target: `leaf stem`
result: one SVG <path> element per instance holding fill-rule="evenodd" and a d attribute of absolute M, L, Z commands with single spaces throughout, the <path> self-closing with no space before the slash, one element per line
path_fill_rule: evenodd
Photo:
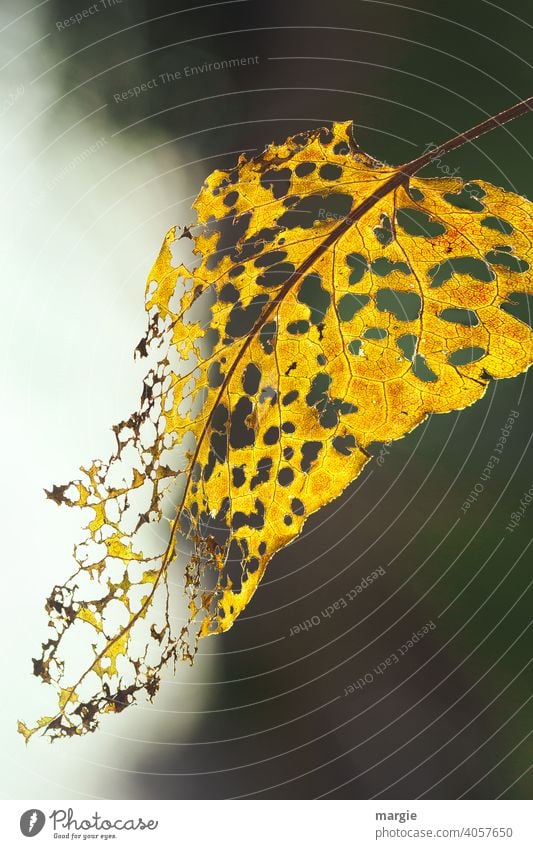
<path fill-rule="evenodd" d="M 457 135 L 446 142 L 425 152 L 421 156 L 402 166 L 401 171 L 405 177 L 411 176 L 435 159 L 450 152 L 498 127 L 502 126 L 514 119 L 528 112 L 533 112 L 533 97 L 530 97 L 502 111 L 496 115 L 481 122 L 470 129 Z"/>

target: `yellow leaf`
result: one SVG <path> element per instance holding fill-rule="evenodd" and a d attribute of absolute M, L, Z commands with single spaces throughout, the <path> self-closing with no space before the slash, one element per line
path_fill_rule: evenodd
<path fill-rule="evenodd" d="M 26 724 L 19 720 L 17 723 L 17 729 L 20 734 L 24 737 L 26 744 L 28 743 L 31 737 L 37 729 L 29 729 Z"/>
<path fill-rule="evenodd" d="M 65 688 L 67 689 L 61 689 L 59 696 L 59 705 L 61 710 L 64 710 L 67 704 L 71 702 L 75 703 L 78 699 L 77 695 L 73 689 Z"/>
<path fill-rule="evenodd" d="M 122 710 L 143 689 L 154 696 L 163 664 L 173 658 L 194 659 L 198 637 L 226 631 L 249 603 L 273 555 L 298 536 L 307 517 L 341 493 L 369 461 L 369 444 L 401 438 L 430 414 L 462 409 L 482 397 L 491 378 L 513 377 L 528 368 L 532 360 L 532 330 L 514 315 L 516 303 L 532 294 L 531 202 L 480 180 L 465 184 L 459 179 L 420 179 L 414 174 L 431 159 L 430 153 L 400 168 L 383 165 L 359 150 L 349 121 L 293 137 L 250 160 L 243 155 L 234 169 L 211 173 L 195 203 L 199 230 L 193 241 L 198 261 L 194 271 L 172 265 L 172 247 L 177 229 L 169 231 L 147 283 L 148 333 L 135 349 L 144 357 L 151 350 L 157 361 L 145 379 L 139 411 L 114 428 L 119 448 L 109 464 L 95 463 L 78 483 L 79 505 L 90 505 L 96 513 L 87 538 L 95 543 L 106 514 L 105 501 L 116 496 L 119 515 L 113 535 L 104 540 L 109 556 L 122 560 L 126 569 L 145 563 L 138 580 L 125 573 L 121 581 L 106 579 L 106 570 L 78 559 L 79 571 L 97 572 L 105 590 L 96 603 L 100 622 L 107 603 L 124 604 L 128 624 L 106 625 L 106 644 L 73 689 L 95 672 L 95 693 L 80 704 L 75 690 L 60 690 L 59 712 L 53 723 L 54 737 L 94 730 L 102 712 Z M 178 532 L 191 538 L 194 549 L 185 571 L 185 587 L 190 615 L 189 628 L 177 628 L 167 615 L 166 624 L 148 620 L 159 587 L 166 587 L 168 566 L 175 560 Z M 52 661 L 59 663 L 62 635 L 78 620 L 89 621 L 86 603 L 76 597 L 77 573 L 62 587 L 56 587 L 49 605 L 58 640 L 42 659 L 39 673 L 46 681 Z M 134 551 L 134 535 L 145 522 L 162 520 L 170 484 L 177 480 L 175 512 L 166 549 L 149 558 Z M 131 635 L 142 619 L 158 649 L 160 661 L 152 666 L 141 652 L 130 684 L 118 679 L 117 656 L 127 656 Z M 127 447 L 136 454 L 133 483 L 122 490 L 112 485 L 109 469 Z M 132 522 L 128 492 L 142 487 L 149 491 L 149 503 Z M 138 612 L 130 615 L 130 591 L 146 587 Z M 168 451 L 180 449 L 184 461 L 177 472 L 168 466 Z M 143 425 L 158 422 L 152 442 L 145 445 Z M 448 150 L 476 134 L 476 128 L 445 146 Z M 60 504 L 65 488 L 55 487 L 50 496 Z M 75 709 L 80 720 L 73 731 L 70 715 Z M 26 740 L 33 733 L 20 723 Z"/>
<path fill-rule="evenodd" d="M 102 626 L 100 618 L 95 615 L 91 610 L 87 608 L 82 606 L 79 611 L 77 615 L 77 619 L 86 622 L 94 627 L 98 631 L 102 631 Z"/>
<path fill-rule="evenodd" d="M 204 516 L 214 516 L 230 536 L 218 558 L 223 563 L 232 541 L 242 553 L 242 586 L 228 586 L 227 569 L 220 570 L 216 592 L 199 610 L 202 635 L 226 630 L 250 600 L 273 554 L 297 536 L 307 517 L 343 491 L 367 463 L 369 443 L 399 439 L 431 413 L 462 409 L 483 395 L 490 378 L 509 377 L 526 369 L 531 361 L 532 330 L 503 309 L 514 292 L 531 292 L 530 202 L 480 181 L 465 188 L 459 179 L 402 179 L 402 171 L 381 165 L 357 149 L 348 121 L 271 147 L 260 157 L 241 161 L 235 171 L 212 173 L 195 204 L 199 222 L 221 236 L 198 239 L 201 262 L 194 274 L 216 294 L 209 325 L 220 334 L 213 356 L 201 366 L 205 376 L 218 363 L 218 378 L 210 382 L 201 416 L 193 423 L 198 442 L 181 510 L 197 531 Z M 240 236 L 236 244 L 220 248 L 228 218 Z M 205 332 L 200 323 L 195 328 L 197 350 Z M 159 267 L 165 282 L 169 273 L 164 264 Z M 181 399 L 174 389 L 174 411 Z M 342 209 L 341 220 L 329 210 Z M 157 305 L 158 287 L 150 298 Z M 176 425 L 186 430 L 186 418 Z"/>
<path fill-rule="evenodd" d="M 106 544 L 109 556 L 118 558 L 124 561 L 137 560 L 143 560 L 143 557 L 142 553 L 134 552 L 130 544 L 124 544 L 121 539 L 114 536 L 106 540 Z"/>

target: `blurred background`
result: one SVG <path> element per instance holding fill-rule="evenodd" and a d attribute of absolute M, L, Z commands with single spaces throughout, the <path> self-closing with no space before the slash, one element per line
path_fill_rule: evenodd
<path fill-rule="evenodd" d="M 144 366 L 133 361 L 133 350 L 145 331 L 144 281 L 168 227 L 193 223 L 192 201 L 209 171 L 233 164 L 241 150 L 255 151 L 292 133 L 339 120 L 354 119 L 361 147 L 378 158 L 399 164 L 533 93 L 533 9 L 515 0 L 501 6 L 487 0 L 411 0 L 406 4 L 376 0 L 331 0 L 327 3 L 238 0 L 206 4 L 139 0 L 3 0 L 0 10 L 1 217 L 4 413 L 2 417 L 3 693 L 1 706 L 2 792 L 5 798 L 508 798 L 529 798 L 533 792 L 532 505 L 512 532 L 506 528 L 533 482 L 531 434 L 533 374 L 491 384 L 484 399 L 465 411 L 431 418 L 407 437 L 381 451 L 343 496 L 312 517 L 299 541 L 276 556 L 254 601 L 228 634 L 203 641 L 195 666 L 168 670 L 158 698 L 105 720 L 94 736 L 52 744 L 35 738 L 27 749 L 16 731 L 16 718 L 30 720 L 44 711 L 52 694 L 30 674 L 47 626 L 43 600 L 73 569 L 71 550 L 79 535 L 80 515 L 46 501 L 42 488 L 74 478 L 79 466 L 113 451 L 112 426 L 136 409 Z M 463 179 L 484 179 L 533 199 L 533 116 L 527 116 L 449 155 L 446 161 Z M 501 461 L 480 490 L 481 476 L 511 414 Z M 338 610 L 333 603 L 351 591 L 354 600 Z M 476 488 L 467 511 L 461 507 Z"/>

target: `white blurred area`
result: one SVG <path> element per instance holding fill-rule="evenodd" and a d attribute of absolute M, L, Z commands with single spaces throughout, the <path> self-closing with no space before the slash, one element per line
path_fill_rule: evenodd
<path fill-rule="evenodd" d="M 146 327 L 143 303 L 145 280 L 167 229 L 174 223 L 190 223 L 190 196 L 199 188 L 187 183 L 186 159 L 194 159 L 194 150 L 178 147 L 184 161 L 175 161 L 175 145 L 165 145 L 165 137 L 151 135 L 148 122 L 113 139 L 105 107 L 86 118 L 100 106 L 83 98 L 83 86 L 75 96 L 62 97 L 57 68 L 30 82 L 58 60 L 50 49 L 40 4 L 31 4 L 2 0 L 0 15 L 1 186 L 2 326 L 3 413 L 0 425 L 3 462 L 1 494 L 3 587 L 1 603 L 2 655 L 1 749 L 3 754 L 0 785 L 3 798 L 128 798 L 128 771 L 154 766 L 159 747 L 186 740 L 197 711 L 207 708 L 201 681 L 216 675 L 215 656 L 200 652 L 194 668 L 182 664 L 175 679 L 171 668 L 153 705 L 147 702 L 105 719 L 96 734 L 52 744 L 35 736 L 27 747 L 16 731 L 17 718 L 31 725 L 40 715 L 52 713 L 56 693 L 33 676 L 31 658 L 40 654 L 40 643 L 48 637 L 43 604 L 54 583 L 62 583 L 73 570 L 72 548 L 80 533 L 81 512 L 58 507 L 44 496 L 43 488 L 75 479 L 79 467 L 95 458 L 107 459 L 115 447 L 111 426 L 129 415 L 138 405 L 145 363 L 133 362 L 133 351 Z"/>

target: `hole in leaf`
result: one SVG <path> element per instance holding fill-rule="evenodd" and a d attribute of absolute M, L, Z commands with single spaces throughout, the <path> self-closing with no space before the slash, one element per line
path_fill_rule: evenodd
<path fill-rule="evenodd" d="M 258 558 L 254 557 L 249 559 L 246 565 L 246 571 L 248 574 L 252 574 L 256 571 L 259 566 L 259 562 Z"/>
<path fill-rule="evenodd" d="M 273 354 L 273 339 L 277 329 L 277 325 L 275 321 L 271 321 L 262 326 L 259 332 L 259 340 L 264 352 L 267 354 Z"/>
<path fill-rule="evenodd" d="M 489 251 L 485 256 L 488 262 L 506 267 L 511 271 L 517 273 L 522 273 L 529 269 L 529 265 L 528 262 L 512 254 L 500 247 L 500 249 Z"/>
<path fill-rule="evenodd" d="M 393 272 L 397 271 L 407 275 L 411 274 L 411 270 L 409 265 L 402 261 L 392 261 L 386 257 L 381 257 L 371 262 L 371 270 L 378 276 L 383 277 L 387 276 Z"/>
<path fill-rule="evenodd" d="M 349 145 L 345 142 L 339 142 L 333 147 L 333 152 L 338 155 L 345 155 L 349 154 L 350 150 Z"/>
<path fill-rule="evenodd" d="M 270 477 L 270 472 L 274 463 L 270 457 L 263 457 L 258 461 L 256 469 L 256 474 L 251 480 L 250 485 L 250 489 L 253 489 L 257 486 L 268 481 Z"/>
<path fill-rule="evenodd" d="M 294 401 L 299 397 L 299 392 L 296 390 L 292 390 L 283 397 L 282 402 L 283 405 L 286 406 L 290 404 Z"/>
<path fill-rule="evenodd" d="M 237 488 L 243 486 L 246 480 L 246 476 L 244 470 L 244 465 L 237 467 L 233 467 L 232 472 L 232 479 L 233 485 Z"/>
<path fill-rule="evenodd" d="M 307 333 L 310 326 L 308 321 L 304 320 L 297 320 L 299 321 L 292 322 L 287 325 L 287 330 L 290 334 L 297 335 L 302 335 Z"/>
<path fill-rule="evenodd" d="M 487 194 L 479 185 L 472 183 L 468 183 L 457 193 L 445 193 L 443 196 L 447 202 L 458 208 L 474 212 L 479 212 L 484 210 L 484 205 L 479 201 Z"/>
<path fill-rule="evenodd" d="M 506 220 L 496 216 L 489 216 L 481 219 L 481 224 L 486 227 L 506 235 L 510 235 L 514 231 L 514 227 Z"/>
<path fill-rule="evenodd" d="M 314 227 L 316 222 L 325 221 L 343 220 L 350 212 L 353 200 L 350 195 L 339 193 L 333 193 L 327 196 L 319 195 L 311 195 L 298 199 L 294 206 L 282 214 L 278 220 L 278 225 L 291 229 L 297 227 L 308 229 Z"/>
<path fill-rule="evenodd" d="M 313 162 L 302 162 L 297 165 L 295 169 L 295 174 L 299 177 L 303 177 L 307 176 L 313 172 L 316 168 L 316 164 Z"/>
<path fill-rule="evenodd" d="M 368 263 L 366 258 L 360 254 L 356 253 L 352 253 L 346 256 L 346 261 L 348 265 L 352 270 L 349 277 L 348 284 L 353 285 L 359 283 L 368 269 Z"/>
<path fill-rule="evenodd" d="M 292 173 L 289 168 L 276 169 L 270 168 L 261 177 L 261 185 L 266 189 L 270 189 L 275 199 L 279 199 L 285 196 L 289 190 Z"/>
<path fill-rule="evenodd" d="M 228 283 L 223 286 L 218 295 L 219 302 L 234 303 L 239 299 L 239 291 L 230 283 Z"/>
<path fill-rule="evenodd" d="M 416 377 L 425 382 L 434 382 L 438 380 L 438 376 L 434 373 L 428 365 L 425 358 L 422 354 L 417 353 L 413 358 L 412 370 Z"/>
<path fill-rule="evenodd" d="M 284 467 L 279 470 L 277 478 L 280 485 L 285 486 L 289 486 L 294 479 L 294 474 L 293 470 L 289 467 Z"/>
<path fill-rule="evenodd" d="M 261 377 L 261 370 L 253 363 L 249 363 L 245 369 L 242 380 L 244 390 L 247 394 L 252 396 L 256 394 L 259 388 Z"/>
<path fill-rule="evenodd" d="M 248 397 L 241 397 L 238 401 L 231 413 L 230 440 L 231 447 L 235 449 L 248 447 L 254 444 L 255 440 L 255 430 L 247 425 L 247 419 L 252 411 L 253 407 L 252 403 Z"/>
<path fill-rule="evenodd" d="M 301 448 L 302 459 L 300 464 L 303 472 L 308 472 L 314 462 L 315 462 L 322 447 L 322 442 L 318 441 L 308 441 L 303 444 Z"/>
<path fill-rule="evenodd" d="M 234 338 L 240 338 L 249 334 L 261 315 L 263 307 L 269 300 L 267 295 L 259 295 L 254 297 L 250 303 L 244 308 L 239 301 L 232 307 L 225 330 L 228 336 Z"/>
<path fill-rule="evenodd" d="M 233 530 L 237 530 L 243 527 L 247 526 L 252 528 L 261 529 L 264 527 L 264 520 L 265 510 L 264 506 L 260 500 L 256 500 L 255 503 L 256 511 L 249 514 L 239 511 L 235 512 L 233 516 L 232 525 Z"/>
<path fill-rule="evenodd" d="M 323 288 L 320 275 L 316 272 L 312 272 L 303 279 L 297 298 L 299 302 L 308 306 L 311 311 L 310 319 L 312 323 L 316 325 L 323 321 L 331 301 L 331 294 Z"/>
<path fill-rule="evenodd" d="M 256 259 L 254 263 L 255 267 L 268 267 L 276 264 L 281 262 L 287 256 L 287 252 L 284 250 L 276 250 L 270 251 L 261 255 Z"/>
<path fill-rule="evenodd" d="M 212 232 L 219 232 L 219 238 L 217 243 L 216 250 L 211 253 L 207 260 L 206 265 L 209 270 L 214 270 L 222 258 L 226 255 L 236 257 L 236 245 L 246 235 L 251 218 L 251 212 L 236 216 L 230 216 L 218 222 L 216 227 Z"/>
<path fill-rule="evenodd" d="M 273 266 L 265 271 L 262 275 L 258 276 L 256 281 L 258 285 L 266 287 L 275 287 L 280 286 L 288 280 L 295 271 L 295 266 L 289 262 L 284 262 Z"/>
<path fill-rule="evenodd" d="M 409 321 L 415 320 L 419 317 L 422 307 L 421 297 L 417 293 L 385 288 L 377 291 L 375 298 L 377 308 L 381 311 L 387 311 L 393 314 L 398 320 Z"/>
<path fill-rule="evenodd" d="M 268 428 L 263 437 L 263 441 L 265 445 L 275 445 L 279 441 L 280 435 L 280 428 L 276 426 L 272 426 Z"/>
<path fill-rule="evenodd" d="M 207 374 L 209 386 L 212 388 L 216 388 L 221 385 L 224 379 L 224 374 L 221 370 L 219 361 L 214 361 L 209 367 Z"/>
<path fill-rule="evenodd" d="M 387 337 L 388 333 L 386 329 L 375 327 L 369 328 L 364 332 L 364 338 L 371 340 L 381 340 Z"/>
<path fill-rule="evenodd" d="M 337 436 L 332 440 L 332 444 L 336 451 L 341 454 L 347 456 L 351 456 L 352 450 L 356 445 L 356 441 L 353 435 L 350 434 L 345 436 Z"/>
<path fill-rule="evenodd" d="M 393 235 L 391 221 L 388 215 L 382 213 L 381 218 L 381 225 L 374 228 L 374 233 L 379 243 L 384 246 L 390 245 L 393 239 Z"/>
<path fill-rule="evenodd" d="M 342 175 L 342 169 L 340 165 L 328 163 L 322 166 L 319 171 L 320 177 L 325 180 L 332 181 L 338 180 Z"/>
<path fill-rule="evenodd" d="M 475 311 L 464 308 L 446 308 L 439 313 L 438 317 L 445 321 L 473 327 L 479 325 L 479 319 Z"/>
<path fill-rule="evenodd" d="M 398 224 L 408 235 L 422 237 L 430 238 L 439 236 L 446 232 L 446 227 L 441 223 L 432 219 L 428 213 L 418 209 L 409 207 L 397 209 L 396 220 Z"/>
<path fill-rule="evenodd" d="M 407 192 L 411 199 L 415 202 L 419 202 L 423 200 L 425 196 L 421 190 L 416 187 L 409 185 Z"/>
<path fill-rule="evenodd" d="M 239 546 L 236 538 L 233 538 L 230 544 L 226 560 L 226 568 L 228 576 L 231 582 L 233 591 L 236 592 L 240 592 L 242 585 L 242 576 L 243 572 L 242 567 L 242 552 Z"/>
<path fill-rule="evenodd" d="M 232 191 L 228 193 L 224 199 L 223 203 L 229 207 L 232 207 L 236 202 L 239 196 L 237 191 Z"/>
<path fill-rule="evenodd" d="M 493 282 L 497 277 L 487 263 L 478 258 L 470 256 L 462 256 L 446 260 L 434 266 L 428 270 L 429 277 L 432 278 L 431 288 L 439 287 L 452 278 L 453 274 L 467 275 L 482 282 Z"/>
<path fill-rule="evenodd" d="M 338 425 L 339 419 L 338 413 L 336 408 L 329 398 L 326 398 L 323 404 L 318 404 L 316 409 L 322 410 L 319 417 L 320 425 L 324 428 L 329 429 L 334 428 Z"/>
<path fill-rule="evenodd" d="M 228 419 L 228 410 L 226 406 L 222 404 L 218 404 L 215 409 L 212 418 L 212 426 L 214 430 L 221 432 L 225 432 L 226 428 L 226 423 Z"/>
<path fill-rule="evenodd" d="M 339 316 L 342 321 L 350 321 L 356 313 L 370 302 L 370 296 L 364 294 L 358 295 L 347 293 L 341 297 L 338 303 L 338 310 Z"/>
<path fill-rule="evenodd" d="M 242 243 L 236 241 L 235 249 L 231 257 L 237 262 L 244 262 L 264 250 L 266 246 L 271 244 L 282 228 L 280 227 L 273 227 L 271 228 L 263 228 Z"/>
<path fill-rule="evenodd" d="M 415 353 L 418 340 L 417 336 L 413 334 L 405 334 L 396 339 L 396 343 L 405 358 L 412 361 Z"/>
<path fill-rule="evenodd" d="M 259 398 L 259 403 L 262 404 L 266 403 L 266 401 L 270 400 L 270 404 L 272 407 L 276 403 L 277 397 L 277 392 L 272 386 L 266 386 L 262 388 Z"/>
<path fill-rule="evenodd" d="M 226 327 L 226 334 L 234 339 L 238 339 L 249 334 L 259 318 L 264 306 L 268 301 L 268 295 L 256 295 L 245 308 L 243 307 L 239 300 L 231 309 Z"/>
<path fill-rule="evenodd" d="M 291 509 L 294 514 L 298 516 L 303 516 L 305 511 L 304 505 L 301 500 L 297 498 L 293 498 L 291 502 Z"/>
<path fill-rule="evenodd" d="M 339 399 L 335 399 L 333 402 L 333 406 L 343 415 L 345 415 L 356 412 L 358 410 L 357 406 L 349 402 L 342 401 Z"/>
<path fill-rule="evenodd" d="M 307 404 L 311 407 L 326 399 L 326 394 L 332 381 L 331 377 L 327 374 L 323 373 L 318 373 L 313 379 L 310 390 L 306 397 Z"/>

